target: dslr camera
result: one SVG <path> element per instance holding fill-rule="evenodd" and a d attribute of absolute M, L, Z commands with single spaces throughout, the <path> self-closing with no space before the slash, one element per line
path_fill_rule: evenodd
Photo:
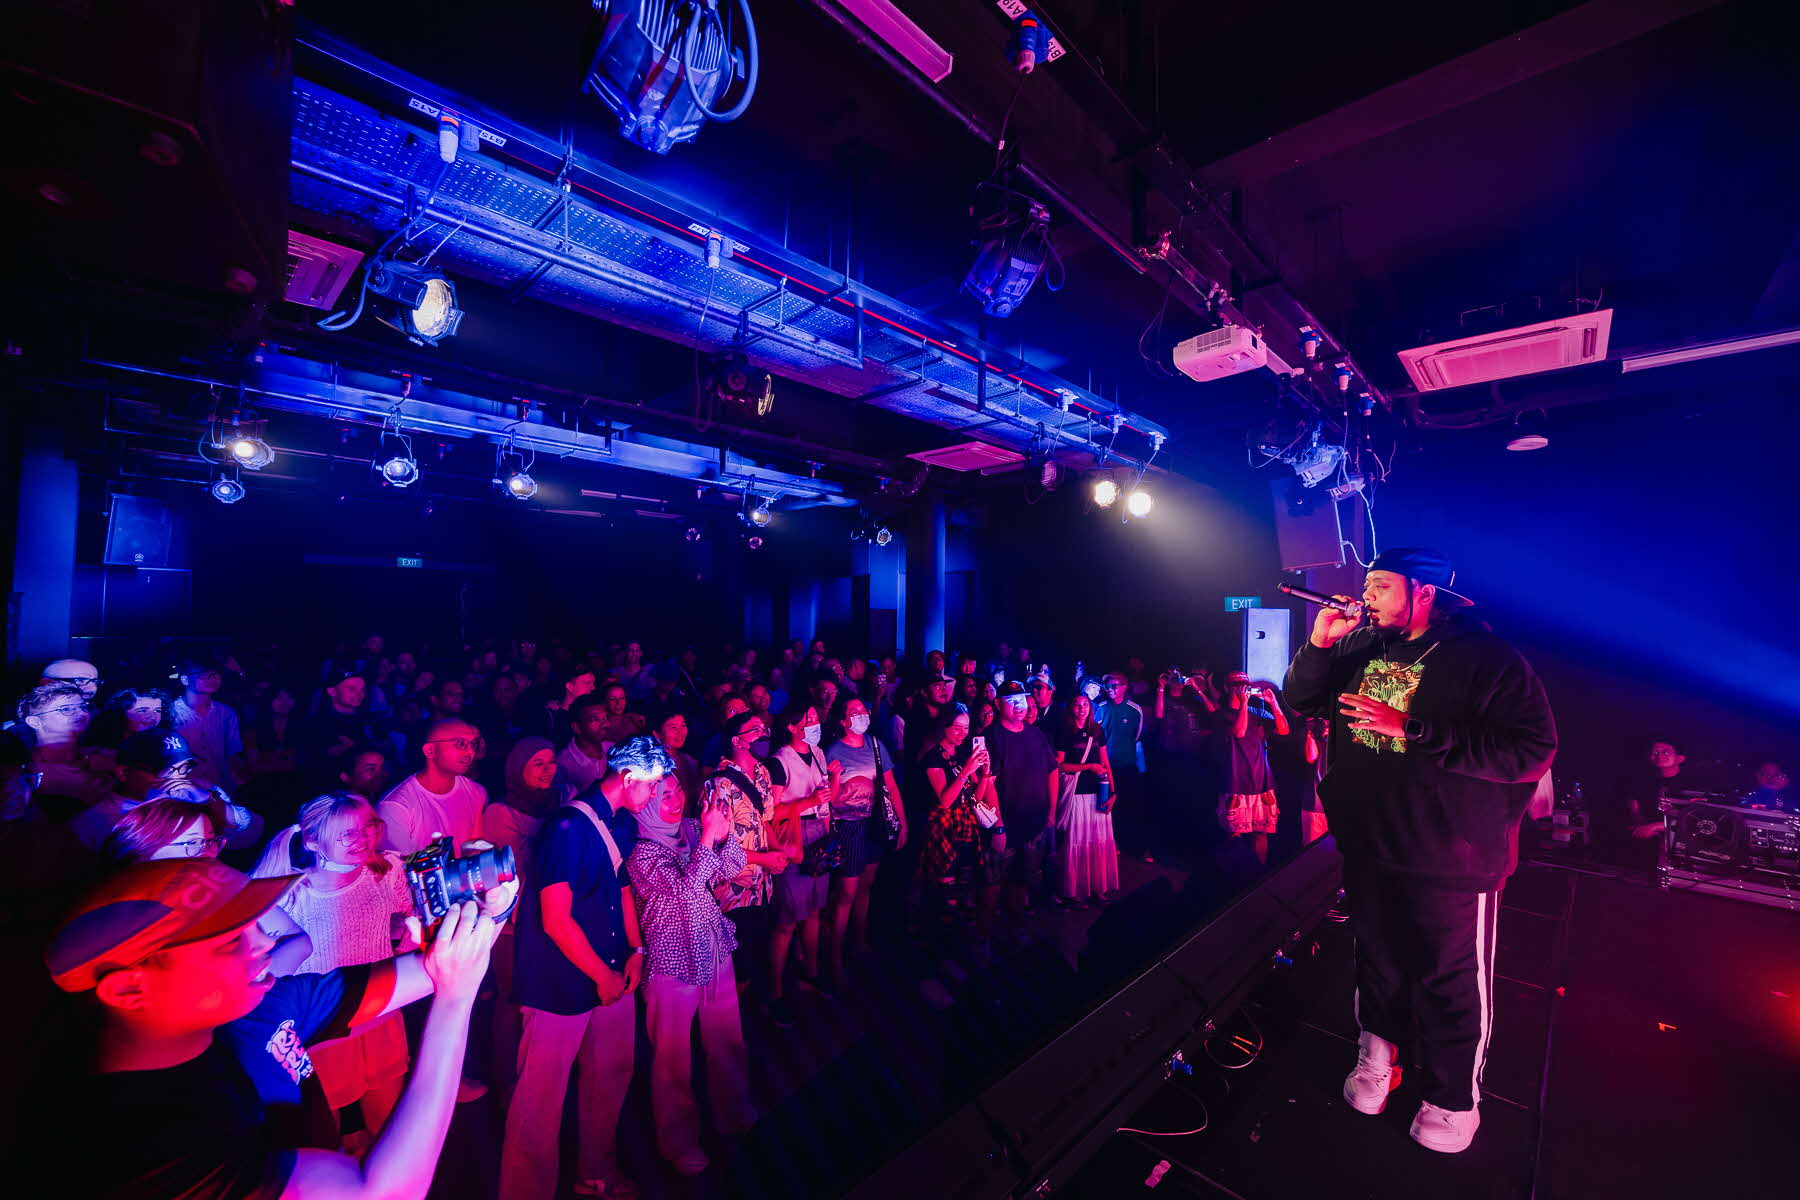
<path fill-rule="evenodd" d="M 432 942 L 441 923 L 452 907 L 468 901 L 478 901 L 483 894 L 501 884 L 513 881 L 517 875 L 514 851 L 509 847 L 491 848 L 460 857 L 454 855 L 455 846 L 450 837 L 440 836 L 405 860 L 406 877 L 425 943 Z"/>

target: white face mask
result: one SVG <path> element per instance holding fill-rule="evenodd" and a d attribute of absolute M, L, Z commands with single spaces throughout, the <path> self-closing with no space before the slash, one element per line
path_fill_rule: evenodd
<path fill-rule="evenodd" d="M 812 746 L 818 746 L 822 736 L 822 726 L 818 724 L 812 724 L 804 727 L 803 736 L 806 743 Z"/>
<path fill-rule="evenodd" d="M 327 872 L 345 874 L 352 873 L 361 869 L 362 863 L 341 863 L 320 857 L 318 865 Z"/>
<path fill-rule="evenodd" d="M 1101 688 L 1097 685 L 1090 684 L 1082 690 L 1091 701 L 1098 701 L 1101 693 Z"/>
<path fill-rule="evenodd" d="M 852 717 L 850 721 L 850 728 L 853 733 L 859 735 L 866 733 L 870 726 L 870 717 L 866 714 L 860 714 Z"/>

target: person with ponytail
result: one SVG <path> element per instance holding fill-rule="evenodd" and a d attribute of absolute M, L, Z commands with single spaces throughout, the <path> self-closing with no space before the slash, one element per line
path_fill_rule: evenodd
<path fill-rule="evenodd" d="M 299 833 L 308 866 L 278 904 L 311 938 L 314 951 L 300 966 L 301 973 L 321 973 L 392 958 L 398 949 L 412 949 L 404 920 L 415 913 L 400 855 L 381 851 L 382 822 L 366 798 L 350 793 L 328 793 L 310 801 L 300 809 Z M 328 1101 L 334 1111 L 359 1102 L 369 1138 L 376 1136 L 401 1096 L 409 1063 L 405 1026 L 396 1012 L 365 1027 L 348 1037 L 311 1048 L 311 1058 Z"/>

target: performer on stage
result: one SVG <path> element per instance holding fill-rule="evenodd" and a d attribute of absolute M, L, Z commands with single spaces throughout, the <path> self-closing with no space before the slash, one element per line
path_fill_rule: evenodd
<path fill-rule="evenodd" d="M 1335 609 L 1323 609 L 1287 672 L 1287 699 L 1303 715 L 1330 718 L 1331 764 L 1318 790 L 1343 855 L 1356 951 L 1356 1011 L 1361 1033 L 1357 1066 L 1345 1081 L 1345 1100 L 1361 1113 L 1380 1114 L 1400 1078 L 1399 1049 L 1404 1045 L 1423 1076 L 1422 1105 L 1411 1126 L 1411 1137 L 1427 1148 L 1451 1154 L 1468 1148 L 1479 1124 L 1480 1082 L 1492 1025 L 1494 925 L 1503 883 L 1516 865 L 1517 829 L 1536 782 L 1548 769 L 1557 745 L 1554 722 L 1543 687 L 1524 659 L 1466 611 L 1472 602 L 1451 590 L 1455 576 L 1444 554 L 1407 547 L 1379 554 L 1368 569 L 1362 600 L 1368 624 Z"/>

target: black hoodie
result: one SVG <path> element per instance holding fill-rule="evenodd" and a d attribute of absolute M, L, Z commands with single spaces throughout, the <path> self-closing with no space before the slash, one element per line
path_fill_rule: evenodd
<path fill-rule="evenodd" d="M 1334 834 L 1346 857 L 1464 891 L 1486 892 L 1498 888 L 1516 864 L 1516 832 L 1537 780 L 1548 770 L 1557 745 L 1554 720 L 1542 684 L 1520 654 L 1489 631 L 1453 618 L 1414 641 L 1393 640 L 1374 628 L 1357 629 L 1326 650 L 1305 642 L 1294 658 L 1286 678 L 1287 700 L 1299 713 L 1330 720 L 1330 766 L 1318 789 Z M 1424 725 L 1417 738 L 1383 739 L 1350 730 L 1336 700 L 1340 693 L 1360 691 L 1401 709 Z"/>

